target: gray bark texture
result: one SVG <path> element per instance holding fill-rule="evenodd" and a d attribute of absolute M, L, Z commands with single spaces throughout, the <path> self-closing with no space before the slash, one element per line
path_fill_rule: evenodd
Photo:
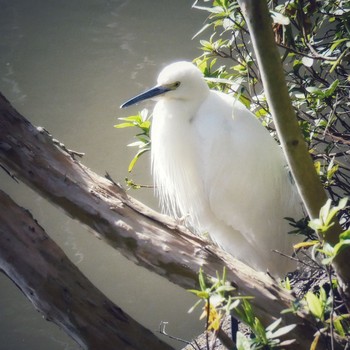
<path fill-rule="evenodd" d="M 151 332 L 135 321 L 112 302 L 95 287 L 66 256 L 62 250 L 52 241 L 43 229 L 33 218 L 28 211 L 16 205 L 9 196 L 0 190 L 0 268 L 21 290 L 37 309 L 44 315 L 47 320 L 52 321 L 58 325 L 84 349 L 123 349 L 134 350 L 148 349 L 169 350 L 173 348 L 161 341 Z"/>

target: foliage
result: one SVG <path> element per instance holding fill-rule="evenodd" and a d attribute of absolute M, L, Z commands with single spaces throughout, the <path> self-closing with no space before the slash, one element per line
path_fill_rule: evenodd
<path fill-rule="evenodd" d="M 280 318 L 275 321 L 267 327 L 265 328 L 260 321 L 254 314 L 253 309 L 251 305 L 247 300 L 243 300 L 242 306 L 236 310 L 236 311 L 240 318 L 245 324 L 249 326 L 254 336 L 249 338 L 246 338 L 242 344 L 242 346 L 238 341 L 237 348 L 243 350 L 254 349 L 271 349 L 284 347 L 289 345 L 295 341 L 293 340 L 287 340 L 281 341 L 280 337 L 287 335 L 290 331 L 294 329 L 296 325 L 294 324 L 288 325 L 281 327 L 282 318 Z M 242 338 L 241 333 L 237 340 Z"/>
<path fill-rule="evenodd" d="M 127 145 L 130 147 L 137 147 L 138 151 L 131 161 L 128 168 L 128 172 L 132 171 L 137 161 L 142 155 L 150 150 L 151 143 L 150 140 L 150 128 L 151 124 L 150 120 L 150 116 L 147 109 L 143 109 L 141 112 L 136 115 L 123 118 L 117 118 L 123 122 L 114 126 L 116 128 L 136 128 L 138 132 L 135 137 L 138 140 Z M 134 188 L 138 188 L 138 185 L 133 184 L 129 179 L 125 179 L 129 185 Z"/>
<path fill-rule="evenodd" d="M 288 340 L 280 341 L 280 337 L 284 336 L 290 332 L 296 325 L 289 325 L 281 327 L 282 318 L 276 320 L 272 324 L 265 328 L 255 314 L 252 306 L 249 300 L 252 297 L 244 296 L 235 296 L 231 293 L 235 290 L 226 279 L 225 268 L 221 277 L 218 273 L 216 278 L 208 281 L 202 271 L 199 272 L 199 290 L 188 290 L 196 295 L 199 299 L 189 311 L 192 312 L 199 304 L 204 303 L 203 310 L 201 318 L 206 318 L 206 327 L 207 331 L 217 331 L 221 328 L 223 316 L 233 314 L 238 315 L 241 321 L 250 327 L 253 335 L 249 337 L 240 332 L 237 333 L 237 339 L 236 348 L 241 350 L 260 349 L 270 349 L 283 347 L 291 344 L 294 340 Z"/>
<path fill-rule="evenodd" d="M 339 235 L 339 242 L 332 246 L 332 245 L 327 242 L 320 239 L 314 239 L 310 241 L 296 244 L 294 247 L 296 249 L 313 247 L 313 251 L 312 255 L 314 260 L 317 260 L 316 253 L 321 253 L 323 257 L 322 264 L 328 266 L 329 266 L 340 252 L 344 249 L 350 246 L 350 230 L 348 229 Z M 320 210 L 319 218 L 314 219 L 309 222 L 309 226 L 322 237 L 325 232 L 333 225 L 332 221 L 334 217 L 339 214 L 346 209 L 347 205 L 348 198 L 345 197 L 338 202 L 340 203 L 336 206 L 331 206 L 331 200 L 329 199 L 324 206 Z"/>
<path fill-rule="evenodd" d="M 350 314 L 340 312 L 335 310 L 335 304 L 334 300 L 333 293 L 330 294 L 326 292 L 324 288 L 320 287 L 319 291 L 315 293 L 311 291 L 308 291 L 305 296 L 306 306 L 306 310 L 319 322 L 320 331 L 324 333 L 328 332 L 332 334 L 336 333 L 339 337 L 345 339 L 349 335 L 350 329 Z M 314 340 L 314 344 L 317 344 L 318 340 L 317 335 Z"/>
<path fill-rule="evenodd" d="M 309 1 L 303 0 L 283 1 L 276 0 L 268 2 L 273 23 L 273 29 L 276 43 L 279 47 L 292 103 L 297 113 L 299 124 L 314 160 L 315 169 L 334 203 L 340 199 L 339 206 L 331 207 L 331 199 L 321 211 L 320 218 L 310 223 L 310 228 L 320 234 L 320 238 L 305 229 L 305 223 L 287 217 L 295 231 L 303 231 L 311 241 L 300 243 L 295 249 L 313 247 L 313 258 L 316 263 L 321 259 L 321 268 L 332 282 L 332 272 L 331 263 L 341 250 L 349 246 L 350 240 L 349 226 L 350 213 L 345 200 L 340 200 L 345 195 L 350 193 L 350 169 L 348 160 L 350 153 L 348 147 L 350 143 L 349 111 L 350 99 L 349 90 L 350 80 L 349 76 L 350 18 L 350 1 Z M 236 0 L 197 0 L 193 6 L 208 13 L 207 24 L 196 34 L 201 36 L 210 30 L 207 40 L 200 40 L 203 54 L 194 61 L 207 78 L 209 86 L 235 96 L 251 110 L 273 134 L 275 130 L 266 100 L 256 60 L 252 52 L 249 33 L 243 16 Z M 304 298 L 304 302 L 298 302 L 285 312 L 294 312 L 300 308 L 306 309 L 319 323 L 320 331 L 314 338 L 311 348 L 316 348 L 321 333 L 329 333 L 334 343 L 334 333 L 343 339 L 349 332 L 349 316 L 340 308 L 343 300 L 335 297 L 337 280 L 333 280 L 328 293 L 320 286 L 318 292 L 308 291 Z M 340 236 L 337 244 L 332 246 L 322 241 L 322 234 L 328 227 L 334 214 L 340 216 L 345 230 Z M 259 333 L 260 339 L 264 339 L 264 329 L 252 318 L 247 317 L 245 321 L 255 335 Z"/>
<path fill-rule="evenodd" d="M 339 338 L 345 339 L 350 333 L 350 315 L 344 312 L 341 306 L 343 301 L 335 296 L 337 289 L 337 280 L 332 278 L 332 271 L 331 264 L 338 254 L 345 248 L 350 246 L 350 230 L 345 230 L 339 237 L 339 242 L 333 246 L 326 242 L 321 240 L 314 240 L 297 244 L 294 248 L 304 248 L 313 247 L 312 256 L 314 261 L 320 261 L 323 267 L 328 274 L 330 291 L 327 293 L 324 288 L 320 285 L 318 292 L 308 291 L 304 297 L 306 310 L 316 319 L 322 332 L 328 332 L 333 336 L 330 338 L 334 339 L 333 335 L 337 334 Z M 326 204 L 320 210 L 319 218 L 310 221 L 309 225 L 322 236 L 332 224 L 332 218 L 346 208 L 347 202 L 347 198 L 340 200 L 338 206 L 331 206 L 331 200 L 328 200 Z M 315 349 L 320 336 L 316 335 L 313 344 Z"/>
<path fill-rule="evenodd" d="M 315 255 L 315 251 L 322 253 L 324 257 L 322 261 L 323 265 L 330 265 L 338 254 L 344 249 L 350 246 L 350 230 L 348 229 L 339 235 L 339 242 L 333 246 L 328 243 L 324 241 L 314 241 L 314 259 L 316 259 Z M 337 206 L 332 207 L 330 200 L 321 208 L 319 218 L 310 221 L 309 226 L 322 235 L 327 231 L 332 224 L 333 217 L 343 210 L 346 206 L 347 202 L 347 198 L 343 198 Z"/>
<path fill-rule="evenodd" d="M 270 8 L 276 44 L 279 46 L 291 98 L 298 115 L 300 125 L 315 161 L 315 166 L 325 187 L 334 201 L 350 191 L 350 168 L 347 162 L 350 152 L 348 148 L 350 143 L 349 110 L 350 102 L 349 87 L 350 29 L 349 25 L 350 13 L 350 0 L 338 1 L 329 0 L 321 1 L 309 1 L 303 0 L 283 1 L 276 0 L 268 2 Z M 200 40 L 203 54 L 194 61 L 207 78 L 210 86 L 235 96 L 239 99 L 274 133 L 274 129 L 262 85 L 258 67 L 252 51 L 249 33 L 243 16 L 236 0 L 197 0 L 193 7 L 208 12 L 207 22 L 196 35 L 202 36 L 209 31 L 209 38 Z"/>
<path fill-rule="evenodd" d="M 242 350 L 283 348 L 291 344 L 294 340 L 280 340 L 280 337 L 286 336 L 296 325 L 292 324 L 281 327 L 282 318 L 278 319 L 266 328 L 256 316 L 248 296 L 234 296 L 234 289 L 226 279 L 225 268 L 222 275 L 208 281 L 202 271 L 199 272 L 199 290 L 191 290 L 199 299 L 189 312 L 192 312 L 195 307 L 204 302 L 203 311 L 201 318 L 206 318 L 206 330 L 216 332 L 221 328 L 224 315 L 235 314 L 250 330 L 252 334 L 248 337 L 238 331 L 236 337 L 236 348 Z M 344 312 L 341 298 L 335 296 L 337 289 L 337 280 L 332 278 L 331 264 L 333 260 L 342 249 L 350 245 L 350 231 L 346 230 L 340 236 L 339 242 L 333 247 L 327 243 L 319 240 L 297 243 L 296 248 L 307 248 L 312 245 L 314 249 L 313 256 L 314 261 L 319 261 L 317 254 L 321 256 L 321 262 L 328 274 L 330 284 L 328 293 L 323 286 L 318 286 L 318 291 L 309 290 L 301 300 L 296 300 L 289 310 L 284 310 L 283 314 L 290 312 L 294 313 L 303 310 L 315 318 L 319 330 L 315 335 L 311 348 L 316 350 L 321 334 L 326 333 L 330 334 L 332 344 L 336 333 L 338 340 L 346 340 L 350 333 L 350 314 Z M 347 199 L 342 199 L 337 206 L 332 207 L 330 200 L 321 208 L 319 218 L 309 222 L 310 227 L 321 233 L 326 231 L 331 224 L 332 218 L 346 207 Z M 288 290 L 293 289 L 288 276 L 282 283 L 282 287 Z"/>
<path fill-rule="evenodd" d="M 207 286 L 206 278 L 201 270 L 199 273 L 199 282 L 200 290 L 188 290 L 192 293 L 196 295 L 199 299 L 195 305 L 188 311 L 191 312 L 200 304 L 204 301 L 204 311 L 201 317 L 207 316 L 207 329 L 219 330 L 223 316 L 223 315 L 228 314 L 239 305 L 240 301 L 243 297 L 235 297 L 230 294 L 234 289 L 226 279 L 226 272 L 225 268 L 221 277 L 217 273 L 217 278 L 210 281 L 212 285 Z"/>
<path fill-rule="evenodd" d="M 344 194 L 350 193 L 350 167 L 348 163 L 350 138 L 349 114 L 350 96 L 348 92 L 350 85 L 349 71 L 350 47 L 350 0 L 337 1 L 329 0 L 282 0 L 269 0 L 269 4 L 276 43 L 280 49 L 288 87 L 292 101 L 299 118 L 299 123 L 314 160 L 315 166 L 321 180 L 333 201 L 339 200 Z M 261 81 L 259 70 L 253 54 L 249 35 L 244 18 L 236 0 L 196 0 L 193 7 L 208 14 L 207 21 L 194 37 L 201 36 L 200 44 L 203 54 L 194 61 L 204 74 L 210 87 L 233 95 L 246 105 L 274 135 L 274 128 Z M 138 147 L 138 151 L 129 166 L 129 173 L 141 155 L 150 150 L 149 129 L 149 117 L 144 109 L 139 115 L 120 119 L 126 122 L 115 126 L 119 128 L 128 127 L 135 127 L 142 132 L 136 135 L 138 141 L 129 145 Z M 346 221 L 350 223 L 350 212 L 345 210 L 343 214 Z M 202 39 L 208 33 L 209 38 Z"/>

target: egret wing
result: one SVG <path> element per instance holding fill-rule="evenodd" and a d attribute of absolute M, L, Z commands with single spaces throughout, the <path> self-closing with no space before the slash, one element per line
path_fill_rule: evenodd
<path fill-rule="evenodd" d="M 230 229 L 240 233 L 256 253 L 261 255 L 261 259 L 269 261 L 272 248 L 285 252 L 291 252 L 291 242 L 286 233 L 289 229 L 285 217 L 302 216 L 302 210 L 297 192 L 289 177 L 285 160 L 280 147 L 251 112 L 247 110 L 244 106 L 227 95 L 213 92 L 199 112 L 203 116 L 197 121 L 202 125 L 198 127 L 201 143 L 201 165 L 205 191 L 211 211 L 220 223 Z M 230 252 L 230 244 L 235 245 L 231 250 L 237 251 L 237 243 L 225 238 L 225 245 Z M 228 232 L 223 238 L 229 237 Z"/>

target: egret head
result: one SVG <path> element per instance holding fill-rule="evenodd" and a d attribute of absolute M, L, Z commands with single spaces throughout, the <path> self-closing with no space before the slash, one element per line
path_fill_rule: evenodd
<path fill-rule="evenodd" d="M 165 67 L 161 72 L 158 77 L 156 86 L 140 94 L 121 105 L 121 108 L 124 108 L 144 100 L 149 99 L 159 100 L 163 98 L 168 99 L 186 101 L 199 101 L 205 98 L 209 92 L 209 89 L 200 70 L 191 63 L 190 62 L 180 61 L 181 62 L 176 62 Z"/>

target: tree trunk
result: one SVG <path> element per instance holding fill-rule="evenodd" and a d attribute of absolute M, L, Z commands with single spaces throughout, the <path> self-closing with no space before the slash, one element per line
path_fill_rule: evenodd
<path fill-rule="evenodd" d="M 75 155 L 61 144 L 54 142 L 50 134 L 42 128 L 36 128 L 17 112 L 4 97 L 0 96 L 0 161 L 19 178 L 31 187 L 62 208 L 71 216 L 88 225 L 102 238 L 128 258 L 184 288 L 194 288 L 198 287 L 197 274 L 201 267 L 208 276 L 216 276 L 216 272 L 220 272 L 227 266 L 227 278 L 235 286 L 237 295 L 253 296 L 252 304 L 256 315 L 266 326 L 282 316 L 284 324 L 298 324 L 287 336 L 287 339 L 297 340 L 289 349 L 309 349 L 317 328 L 313 324 L 302 312 L 281 315 L 282 311 L 289 308 L 294 300 L 291 295 L 279 288 L 277 283 L 264 274 L 256 272 L 202 238 L 194 235 L 171 219 L 155 212 L 128 196 L 119 186 L 89 170 L 75 159 Z M 325 342 L 317 349 L 326 348 Z"/>
<path fill-rule="evenodd" d="M 321 207 L 325 204 L 328 198 L 317 173 L 305 142 L 294 111 L 287 88 L 280 55 L 276 46 L 272 29 L 272 21 L 268 9 L 266 0 L 238 0 L 250 32 L 268 102 L 270 107 L 282 147 L 302 199 L 311 219 L 318 218 Z M 339 252 L 333 262 L 333 267 L 337 274 L 341 294 L 349 312 L 350 312 L 350 270 L 349 266 L 350 256 L 350 248 L 348 247 Z M 333 246 L 339 242 L 339 234 L 343 231 L 335 215 L 332 221 L 332 225 L 326 232 L 319 235 L 319 239 L 325 241 Z"/>
<path fill-rule="evenodd" d="M 134 320 L 114 304 L 93 285 L 65 255 L 63 251 L 51 240 L 45 232 L 32 217 L 28 211 L 16 205 L 4 192 L 0 191 L 0 268 L 21 290 L 32 303 L 46 318 L 61 327 L 81 346 L 85 349 L 118 349 L 139 350 L 148 349 L 169 350 L 173 348 L 161 341 L 152 333 Z"/>

